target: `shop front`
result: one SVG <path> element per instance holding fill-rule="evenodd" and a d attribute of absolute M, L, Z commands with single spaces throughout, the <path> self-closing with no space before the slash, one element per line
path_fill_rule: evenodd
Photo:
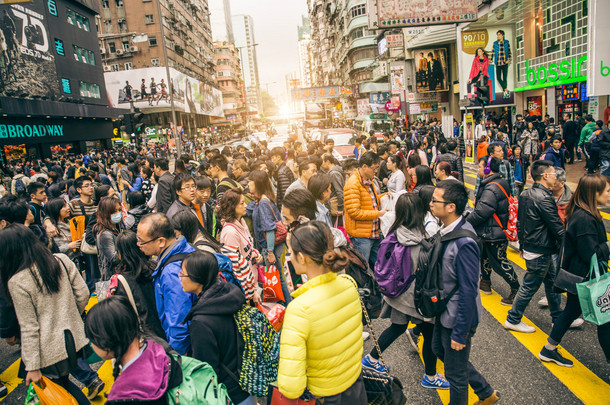
<path fill-rule="evenodd" d="M 109 119 L 41 118 L 27 117 L 0 117 L 0 141 L 2 157 L 9 160 L 22 158 L 29 159 L 40 159 L 60 155 L 71 155 L 85 153 L 91 150 L 100 150 L 112 148 L 113 128 L 113 122 Z"/>

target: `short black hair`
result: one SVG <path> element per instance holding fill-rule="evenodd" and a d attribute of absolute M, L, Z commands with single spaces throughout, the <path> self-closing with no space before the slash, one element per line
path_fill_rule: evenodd
<path fill-rule="evenodd" d="M 468 202 L 468 192 L 464 184 L 460 182 L 453 180 L 444 180 L 437 183 L 436 187 L 440 189 L 444 190 L 443 200 L 447 202 L 455 204 L 456 208 L 456 213 L 461 216 Z"/>
<path fill-rule="evenodd" d="M 315 162 L 309 159 L 307 159 L 298 165 L 298 172 L 299 176 L 301 176 L 303 171 L 307 170 L 308 169 L 310 164 L 316 165 L 317 166 Z"/>
<path fill-rule="evenodd" d="M 29 183 L 27 187 L 27 193 L 28 195 L 35 194 L 41 189 L 45 189 L 45 185 L 43 183 L 36 181 Z"/>
<path fill-rule="evenodd" d="M 210 167 L 211 166 L 217 166 L 224 172 L 226 172 L 228 168 L 228 162 L 226 158 L 222 155 L 218 155 L 212 156 L 209 160 Z"/>
<path fill-rule="evenodd" d="M 389 149 L 387 145 L 380 145 L 378 148 L 377 152 L 378 156 L 382 156 L 386 153 L 389 153 Z"/>
<path fill-rule="evenodd" d="M 601 129 L 601 127 L 602 129 L 604 124 L 602 120 L 597 120 L 595 123 L 595 125 Z"/>
<path fill-rule="evenodd" d="M 165 171 L 169 170 L 169 162 L 167 159 L 163 158 L 158 158 L 154 161 L 154 165 L 158 167 L 162 170 Z"/>
<path fill-rule="evenodd" d="M 82 175 L 75 180 L 73 185 L 76 190 L 80 188 L 82 189 L 83 183 L 86 181 L 92 182 L 92 179 L 88 176 L 84 176 Z"/>
<path fill-rule="evenodd" d="M 360 165 L 366 165 L 370 167 L 371 166 L 375 164 L 379 163 L 380 159 L 378 155 L 374 152 L 373 151 L 369 151 L 364 153 L 360 159 Z"/>
<path fill-rule="evenodd" d="M 351 158 L 350 159 L 346 159 L 342 162 L 343 170 L 346 171 L 356 168 L 360 167 L 360 163 L 357 159 Z"/>
<path fill-rule="evenodd" d="M 446 146 L 449 151 L 453 151 L 454 150 L 458 147 L 458 143 L 454 140 L 449 140 L 446 145 Z"/>
<path fill-rule="evenodd" d="M 127 193 L 126 197 L 127 201 L 132 208 L 138 206 L 142 205 L 146 203 L 146 199 L 144 195 L 141 191 L 131 191 Z"/>
<path fill-rule="evenodd" d="M 151 213 L 141 218 L 140 224 L 150 223 L 150 227 L 148 236 L 152 239 L 157 238 L 163 237 L 167 239 L 175 238 L 174 228 L 170 222 L 169 218 L 163 213 Z"/>
<path fill-rule="evenodd" d="M 592 116 L 592 115 L 589 114 L 585 116 L 585 121 L 589 122 L 593 122 L 594 120 Z"/>
<path fill-rule="evenodd" d="M 26 220 L 29 208 L 27 203 L 25 199 L 10 194 L 0 199 L 0 220 L 4 220 L 10 224 L 14 223 L 18 223 L 23 224 Z"/>
<path fill-rule="evenodd" d="M 194 182 L 194 178 L 189 174 L 185 173 L 180 173 L 175 176 L 173 183 L 174 190 L 177 192 L 182 190 L 181 189 L 184 183 L 193 180 Z"/>
<path fill-rule="evenodd" d="M 296 189 L 287 194 L 282 201 L 282 205 L 290 210 L 293 216 L 296 218 L 303 216 L 311 220 L 315 220 L 316 218 L 317 207 L 315 198 L 309 190 L 301 189 Z"/>
<path fill-rule="evenodd" d="M 497 34 L 501 34 L 504 38 L 505 36 L 505 32 L 503 30 L 499 30 L 498 29 Z"/>
<path fill-rule="evenodd" d="M 531 170 L 531 175 L 534 181 L 539 181 L 542 177 L 542 175 L 546 172 L 549 167 L 553 167 L 554 166 L 553 162 L 552 162 L 548 160 L 537 160 L 532 163 Z"/>
<path fill-rule="evenodd" d="M 212 183 L 208 177 L 206 176 L 199 176 L 195 177 L 195 183 L 198 190 L 206 189 L 208 188 L 212 189 Z"/>
<path fill-rule="evenodd" d="M 284 158 L 286 153 L 284 148 L 279 146 L 278 147 L 274 147 L 271 151 L 271 156 L 278 156 L 283 159 Z"/>
<path fill-rule="evenodd" d="M 495 142 L 488 145 L 487 150 L 488 155 L 494 154 L 496 147 L 502 148 L 502 146 L 498 143 Z"/>
<path fill-rule="evenodd" d="M 491 157 L 491 161 L 489 159 L 490 157 L 491 156 L 484 156 L 479 159 L 479 163 L 483 161 L 485 165 L 487 165 L 489 160 L 489 163 L 489 167 L 492 173 L 498 173 L 500 172 L 500 168 L 501 160 L 495 157 Z"/>

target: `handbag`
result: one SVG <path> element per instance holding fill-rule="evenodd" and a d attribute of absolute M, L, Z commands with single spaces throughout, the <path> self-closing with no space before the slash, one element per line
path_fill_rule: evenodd
<path fill-rule="evenodd" d="M 302 405 L 309 404 L 314 405 L 316 401 L 315 399 L 302 399 L 301 397 L 296 399 L 290 399 L 282 395 L 277 387 L 274 387 L 271 393 L 271 399 L 268 403 L 271 405 Z"/>
<path fill-rule="evenodd" d="M 599 262 L 596 254 L 593 254 L 591 261 L 590 273 L 591 277 L 590 280 L 580 283 L 576 285 L 580 304 L 584 319 L 597 325 L 600 326 L 610 322 L 610 274 L 607 263 L 603 261 L 604 273 L 600 275 Z"/>
<path fill-rule="evenodd" d="M 582 283 L 586 278 L 571 273 L 561 267 L 557 274 L 554 282 L 554 286 L 559 289 L 575 295 L 578 294 L 576 285 Z"/>
<path fill-rule="evenodd" d="M 403 386 L 399 379 L 390 375 L 389 372 L 384 372 L 362 367 L 362 375 L 367 395 L 368 404 L 379 405 L 403 405 L 407 402 L 403 390 Z M 365 304 L 360 296 L 360 301 L 362 309 L 369 331 L 379 355 L 379 360 L 386 371 L 389 370 L 385 362 L 369 316 Z M 351 281 L 358 290 L 355 280 L 349 276 L 345 275 L 338 276 L 343 277 Z"/>
<path fill-rule="evenodd" d="M 275 240 L 274 245 L 275 243 L 275 246 L 279 245 L 285 241 L 286 240 L 288 231 L 286 227 L 282 221 L 278 220 L 278 218 L 273 207 L 269 201 L 268 203 L 274 216 L 276 223 Z"/>

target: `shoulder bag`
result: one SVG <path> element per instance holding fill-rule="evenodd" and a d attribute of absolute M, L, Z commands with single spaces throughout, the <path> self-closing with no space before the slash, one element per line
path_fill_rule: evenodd
<path fill-rule="evenodd" d="M 562 246 L 561 257 L 559 263 L 559 269 L 554 282 L 554 287 L 566 291 L 571 294 L 576 295 L 578 294 L 576 285 L 584 282 L 585 278 L 572 273 L 568 271 L 563 268 L 563 261 L 565 246 L 565 239 L 564 242 L 564 246 Z M 567 234 L 567 227 L 566 232 Z"/>
<path fill-rule="evenodd" d="M 276 246 L 282 243 L 286 240 L 288 231 L 286 227 L 283 222 L 279 220 L 271 203 L 268 199 L 267 202 L 269 205 L 274 216 L 275 222 L 276 220 L 275 242 L 275 246 Z"/>

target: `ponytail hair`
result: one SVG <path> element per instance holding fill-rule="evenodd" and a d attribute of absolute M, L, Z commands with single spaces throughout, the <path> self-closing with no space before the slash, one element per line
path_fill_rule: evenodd
<path fill-rule="evenodd" d="M 321 221 L 310 221 L 293 230 L 290 243 L 294 254 L 301 253 L 311 258 L 316 263 L 323 266 L 328 270 L 336 273 L 346 268 L 348 264 L 348 256 L 343 252 L 338 252 L 334 250 L 334 239 L 329 226 Z"/>

